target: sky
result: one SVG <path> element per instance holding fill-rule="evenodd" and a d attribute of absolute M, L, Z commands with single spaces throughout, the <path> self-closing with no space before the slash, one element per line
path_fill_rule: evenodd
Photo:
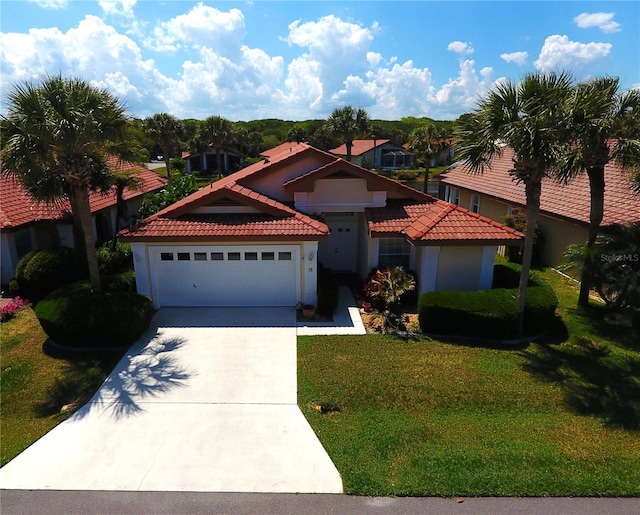
<path fill-rule="evenodd" d="M 0 99 L 4 113 L 6 95 L 15 84 L 57 74 L 83 78 L 121 98 L 131 116 L 143 118 L 163 111 L 183 119 L 220 115 L 234 121 L 273 118 L 288 120 L 325 119 L 334 109 L 347 105 L 365 109 L 372 119 L 395 120 L 410 116 L 449 120 L 473 109 L 479 99 L 502 80 L 517 81 L 527 73 L 567 70 L 578 80 L 604 75 L 620 76 L 622 90 L 640 87 L 640 1 L 402 1 L 384 0 L 348 1 L 254 1 L 108 0 L 0 0 Z"/>

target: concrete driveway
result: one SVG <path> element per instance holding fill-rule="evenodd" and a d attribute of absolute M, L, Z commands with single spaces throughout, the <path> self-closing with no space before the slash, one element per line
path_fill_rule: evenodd
<path fill-rule="evenodd" d="M 0 484 L 4 489 L 102 490 L 341 493 L 342 485 L 340 475 L 297 406 L 295 310 L 290 308 L 163 308 L 156 315 L 149 330 L 121 361 L 91 401 L 0 470 Z"/>

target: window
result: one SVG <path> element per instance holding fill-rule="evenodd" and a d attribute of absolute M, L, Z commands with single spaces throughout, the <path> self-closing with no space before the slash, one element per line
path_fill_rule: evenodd
<path fill-rule="evenodd" d="M 272 261 L 275 259 L 275 255 L 274 252 L 262 252 L 261 255 L 263 261 Z"/>
<path fill-rule="evenodd" d="M 240 252 L 229 252 L 227 255 L 228 260 L 230 261 L 234 261 L 238 260 L 238 262 L 241 258 L 241 256 Z"/>
<path fill-rule="evenodd" d="M 207 254 L 204 252 L 194 252 L 194 260 L 199 261 L 206 261 L 207 259 Z"/>
<path fill-rule="evenodd" d="M 474 213 L 479 213 L 480 200 L 480 196 L 476 194 L 475 194 L 471 196 L 470 210 Z"/>
<path fill-rule="evenodd" d="M 190 253 L 186 252 L 178 252 L 177 255 L 177 259 L 180 261 L 189 261 L 190 259 Z"/>
<path fill-rule="evenodd" d="M 245 260 L 248 261 L 256 261 L 258 256 L 257 252 L 245 252 Z"/>
<path fill-rule="evenodd" d="M 292 258 L 292 253 L 290 252 L 279 252 L 278 255 L 278 259 L 281 260 L 285 260 L 290 261 Z"/>
<path fill-rule="evenodd" d="M 402 266 L 406 269 L 409 269 L 411 246 L 404 238 L 387 238 L 379 240 L 378 267 L 389 267 Z"/>
<path fill-rule="evenodd" d="M 224 253 L 222 252 L 211 252 L 210 256 L 212 261 L 220 261 L 224 260 Z"/>
<path fill-rule="evenodd" d="M 15 233 L 14 240 L 18 258 L 22 257 L 32 250 L 30 230 L 29 229 L 25 229 L 19 231 Z"/>
<path fill-rule="evenodd" d="M 172 261 L 174 260 L 174 256 L 173 253 L 162 252 L 160 256 L 162 261 Z"/>
<path fill-rule="evenodd" d="M 445 192 L 445 200 L 450 203 L 457 205 L 459 205 L 460 199 L 460 191 L 458 188 L 454 188 L 449 186 L 447 186 Z"/>

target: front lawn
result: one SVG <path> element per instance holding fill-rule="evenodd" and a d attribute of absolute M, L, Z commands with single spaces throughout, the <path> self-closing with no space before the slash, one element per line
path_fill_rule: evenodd
<path fill-rule="evenodd" d="M 16 317 L 2 324 L 0 335 L 0 379 L 2 415 L 0 419 L 0 465 L 3 465 L 70 415 L 76 407 L 88 400 L 104 380 L 117 361 L 117 357 L 91 362 L 56 359 L 43 353 L 43 344 L 47 339 L 32 309 L 28 308 L 18 313 Z"/>
<path fill-rule="evenodd" d="M 602 321 L 602 313 L 596 307 L 586 312 L 574 309 L 577 291 L 573 283 L 549 270 L 543 274 L 557 289 L 564 326 L 554 337 L 555 345 L 533 344 L 522 350 L 502 350 L 450 344 L 426 339 L 407 340 L 385 335 L 300 337 L 298 349 L 299 404 L 342 475 L 346 492 L 357 494 L 384 495 L 611 496 L 640 495 L 640 354 L 627 336 L 629 330 L 612 329 Z"/>

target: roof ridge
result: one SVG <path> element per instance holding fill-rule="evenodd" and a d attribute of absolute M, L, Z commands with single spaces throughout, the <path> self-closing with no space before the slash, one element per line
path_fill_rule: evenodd
<path fill-rule="evenodd" d="M 417 239 L 417 237 L 422 237 L 442 221 L 451 211 L 455 210 L 456 205 L 450 204 L 446 206 L 442 206 L 443 210 L 432 219 L 426 214 L 422 214 L 407 227 L 404 232 L 413 239 Z M 407 233 L 407 230 L 411 230 L 416 236 L 412 236 Z M 425 229 L 418 229 L 416 225 L 423 225 Z M 428 223 L 424 222 L 428 219 Z"/>

